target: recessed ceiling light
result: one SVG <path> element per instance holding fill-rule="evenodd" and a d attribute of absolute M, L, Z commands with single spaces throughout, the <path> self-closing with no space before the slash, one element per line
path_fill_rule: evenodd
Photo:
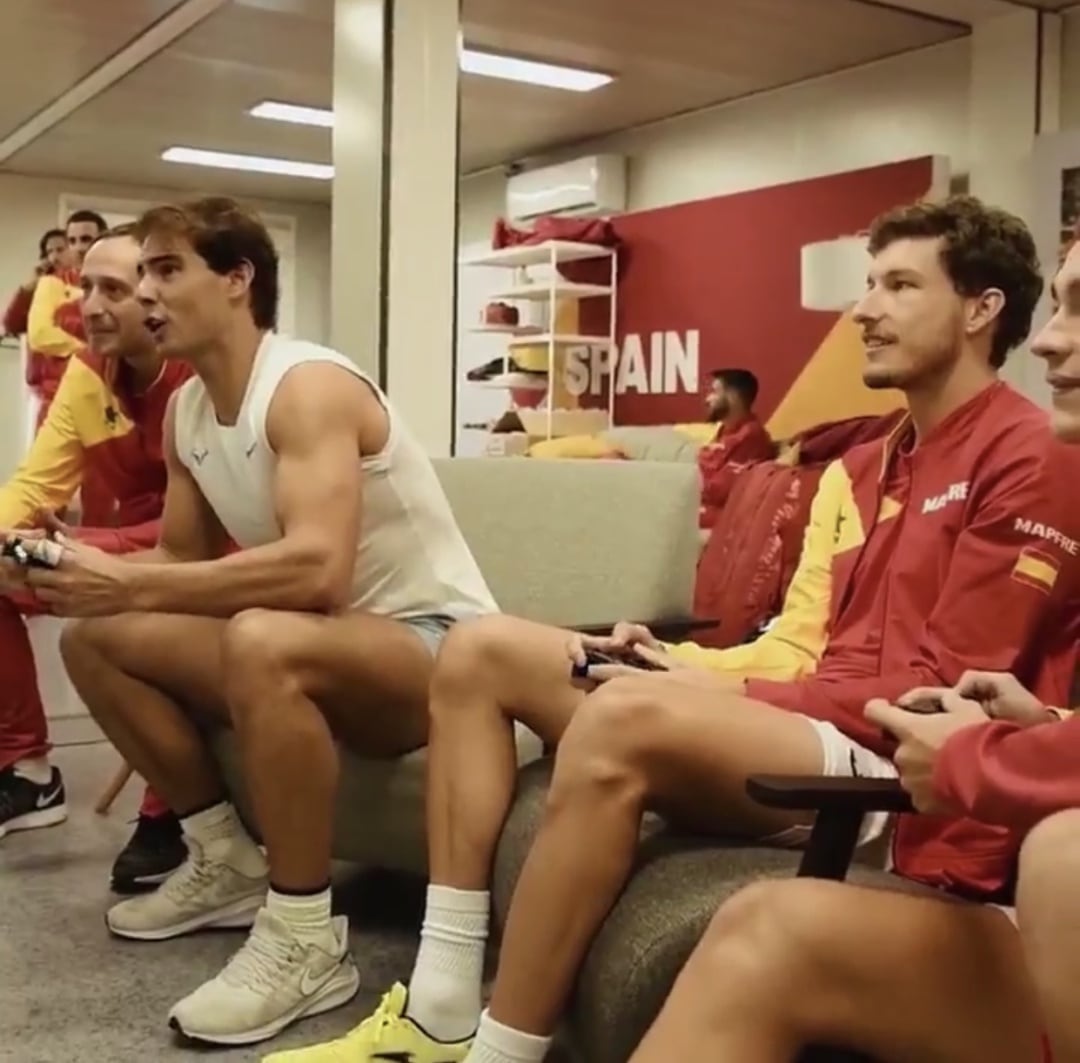
<path fill-rule="evenodd" d="M 463 72 L 483 76 L 578 92 L 592 91 L 614 81 L 611 75 L 581 69 L 475 50 L 466 48 L 462 50 L 460 57 L 460 67 Z"/>
<path fill-rule="evenodd" d="M 255 117 L 292 123 L 330 128 L 334 123 L 332 111 L 326 109 L 267 100 L 252 107 L 249 113 Z"/>
<path fill-rule="evenodd" d="M 174 146 L 165 150 L 161 157 L 165 161 L 209 167 L 323 180 L 331 180 L 334 175 L 334 167 L 330 165 L 271 157 L 229 153 L 181 146 Z"/>
<path fill-rule="evenodd" d="M 612 75 L 464 48 L 460 54 L 460 69 L 465 73 L 578 92 L 589 92 L 614 81 Z M 334 124 L 333 112 L 329 109 L 291 104 L 278 101 L 265 100 L 252 107 L 248 113 L 254 117 L 320 127 L 331 128 Z"/>

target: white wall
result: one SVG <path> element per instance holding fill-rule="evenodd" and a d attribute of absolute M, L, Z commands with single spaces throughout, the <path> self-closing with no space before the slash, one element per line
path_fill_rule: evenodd
<path fill-rule="evenodd" d="M 16 287 L 28 278 L 36 261 L 37 241 L 44 230 L 57 225 L 60 197 L 67 192 L 80 196 L 151 201 L 163 201 L 191 194 L 162 189 L 91 184 L 87 182 L 0 174 L 0 230 L 5 235 L 0 248 L 0 299 L 7 300 Z M 255 208 L 296 218 L 296 334 L 322 343 L 329 334 L 330 206 L 269 201 L 251 201 Z M 11 474 L 21 450 L 17 404 L 21 391 L 17 352 L 0 348 L 0 478 Z"/>
<path fill-rule="evenodd" d="M 953 172 L 967 171 L 970 41 L 965 38 L 800 84 L 760 94 L 678 118 L 636 128 L 574 148 L 563 154 L 575 155 L 600 150 L 623 154 L 628 158 L 628 210 L 642 210 L 924 155 L 945 155 L 951 159 Z M 505 180 L 500 171 L 464 178 L 461 189 L 461 244 L 490 237 L 492 221 L 503 211 Z"/>

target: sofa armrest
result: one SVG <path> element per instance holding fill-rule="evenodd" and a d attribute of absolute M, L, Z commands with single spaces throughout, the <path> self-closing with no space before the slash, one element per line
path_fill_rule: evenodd
<path fill-rule="evenodd" d="M 867 813 L 880 811 L 896 813 L 914 812 L 909 796 L 896 780 L 882 779 L 838 778 L 810 776 L 775 776 L 764 775 L 747 778 L 747 792 L 758 803 L 774 808 L 818 812 L 798 872 L 798 876 L 830 879 L 840 881 L 845 878 L 854 856 L 863 819 Z"/>

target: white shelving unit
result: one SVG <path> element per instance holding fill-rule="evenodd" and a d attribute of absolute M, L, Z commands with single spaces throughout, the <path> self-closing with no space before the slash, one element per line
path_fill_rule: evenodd
<path fill-rule="evenodd" d="M 613 249 L 591 244 L 562 241 L 549 241 L 533 245 L 522 245 L 486 252 L 463 259 L 461 265 L 469 267 L 504 269 L 510 273 L 509 284 L 496 286 L 487 296 L 487 302 L 546 304 L 546 326 L 482 324 L 469 328 L 470 333 L 507 336 L 503 373 L 488 380 L 471 382 L 475 387 L 544 390 L 548 393 L 541 408 L 517 410 L 529 435 L 548 439 L 575 430 L 563 427 L 560 422 L 569 423 L 573 418 L 560 418 L 552 400 L 557 351 L 561 348 L 589 346 L 615 349 L 615 326 L 617 310 L 617 254 Z M 608 329 L 606 334 L 590 335 L 554 331 L 557 301 L 569 298 L 581 299 L 605 296 L 608 300 Z M 558 267 L 569 262 L 607 258 L 610 266 L 608 284 L 572 282 L 561 276 Z M 510 363 L 515 347 L 547 345 L 547 369 L 545 374 L 513 372 Z M 608 387 L 606 428 L 614 423 L 614 368 L 612 364 Z M 530 270 L 541 272 L 539 280 L 530 275 Z"/>

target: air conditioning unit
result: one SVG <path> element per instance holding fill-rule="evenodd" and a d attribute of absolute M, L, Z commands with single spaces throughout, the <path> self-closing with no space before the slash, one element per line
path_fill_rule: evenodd
<path fill-rule="evenodd" d="M 546 215 L 605 216 L 621 213 L 626 209 L 626 160 L 624 156 L 607 154 L 582 157 L 567 162 L 520 173 L 510 177 L 507 184 L 507 216 L 512 221 L 525 221 Z"/>

